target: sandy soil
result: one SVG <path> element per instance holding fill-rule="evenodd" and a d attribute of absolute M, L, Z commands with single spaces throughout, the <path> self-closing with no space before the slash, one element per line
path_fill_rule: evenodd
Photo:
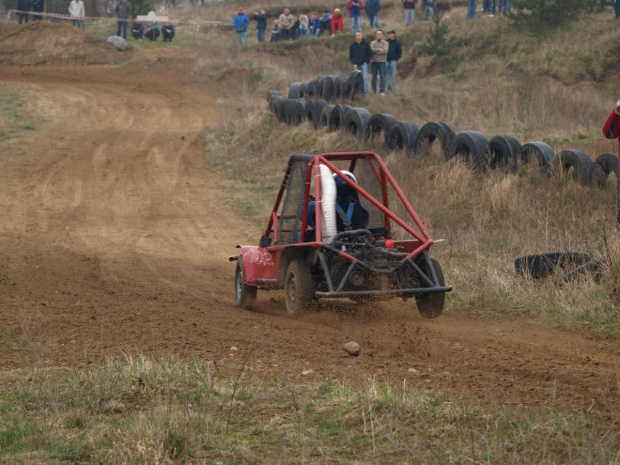
<path fill-rule="evenodd" d="M 202 130 L 217 118 L 212 91 L 173 73 L 154 79 L 144 72 L 127 77 L 127 69 L 113 66 L 37 67 L 0 66 L 0 85 L 17 86 L 57 116 L 33 136 L 24 155 L 0 153 L 0 365 L 3 369 L 40 364 L 82 366 L 127 353 L 166 354 L 209 359 L 229 357 L 231 346 L 239 348 L 235 358 L 246 358 L 250 370 L 300 376 L 305 369 L 314 371 L 304 379 L 319 381 L 328 377 L 356 380 L 361 374 L 400 384 L 440 389 L 502 403 L 600 411 L 610 420 L 620 421 L 620 348 L 618 342 L 591 335 L 546 328 L 526 321 L 498 321 L 446 315 L 431 321 L 421 318 L 412 303 L 395 302 L 366 308 L 345 302 L 320 306 L 322 310 L 298 320 L 287 318 L 281 293 L 259 293 L 259 311 L 247 312 L 233 307 L 233 264 L 226 259 L 238 243 L 256 243 L 261 232 L 231 213 L 219 188 L 224 180 L 206 166 Z M 340 347 L 351 339 L 363 345 L 363 356 L 353 360 Z"/>

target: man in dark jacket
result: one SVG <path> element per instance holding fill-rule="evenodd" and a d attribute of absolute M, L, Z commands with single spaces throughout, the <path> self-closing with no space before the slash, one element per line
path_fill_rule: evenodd
<path fill-rule="evenodd" d="M 356 32 L 355 37 L 355 41 L 351 44 L 349 56 L 350 58 L 350 62 L 356 66 L 356 69 L 362 71 L 363 83 L 363 95 L 368 95 L 369 91 L 368 86 L 368 64 L 372 57 L 372 51 L 369 44 L 364 40 L 361 32 Z"/>
<path fill-rule="evenodd" d="M 257 40 L 260 44 L 265 42 L 265 34 L 267 26 L 267 17 L 266 13 L 264 9 L 259 12 L 255 12 L 253 19 L 257 22 Z"/>
<path fill-rule="evenodd" d="M 175 35 L 175 29 L 173 25 L 168 21 L 165 21 L 161 27 L 161 31 L 163 39 L 164 42 L 168 41 L 171 42 Z"/>
<path fill-rule="evenodd" d="M 21 22 L 28 23 L 29 19 L 29 12 L 31 8 L 30 1 L 31 0 L 17 0 L 17 4 L 16 6 L 18 11 L 26 12 L 24 13 L 18 13 L 18 16 L 19 24 L 23 24 Z"/>
<path fill-rule="evenodd" d="M 128 21 L 131 16 L 132 12 L 132 7 L 131 3 L 126 0 L 122 0 L 116 5 L 117 27 L 117 36 L 121 36 L 121 29 L 122 31 L 122 37 L 126 39 L 127 37 L 127 25 Z"/>
<path fill-rule="evenodd" d="M 402 54 L 402 50 L 401 45 L 398 41 L 396 37 L 396 33 L 393 29 L 387 32 L 388 36 L 387 40 L 389 47 L 387 57 L 387 74 L 389 75 L 388 92 L 393 92 L 396 73 L 397 67 L 397 61 L 401 59 Z"/>
<path fill-rule="evenodd" d="M 44 11 L 44 0 L 32 0 L 31 5 L 31 11 L 33 12 L 32 19 L 34 21 L 40 21 L 44 18 L 40 15 L 36 14 L 37 13 L 43 13 Z"/>
<path fill-rule="evenodd" d="M 142 41 L 144 33 L 144 27 L 143 23 L 135 19 L 132 25 L 131 30 L 131 35 L 137 40 Z"/>
<path fill-rule="evenodd" d="M 380 27 L 378 19 L 378 13 L 381 8 L 380 1 L 378 0 L 368 0 L 365 7 L 367 16 L 368 16 L 370 24 L 370 28 L 372 29 L 374 28 L 379 29 Z"/>

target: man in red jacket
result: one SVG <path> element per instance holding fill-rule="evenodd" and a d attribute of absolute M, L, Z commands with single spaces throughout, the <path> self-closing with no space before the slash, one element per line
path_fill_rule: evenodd
<path fill-rule="evenodd" d="M 603 135 L 608 139 L 612 139 L 619 138 L 620 134 L 620 100 L 618 100 L 614 109 L 610 114 L 605 123 L 602 129 Z M 617 217 L 617 221 L 620 228 L 620 179 L 618 179 L 618 173 L 616 173 L 617 193 L 617 204 L 618 210 Z M 620 157 L 620 138 L 619 140 L 619 159 Z"/>

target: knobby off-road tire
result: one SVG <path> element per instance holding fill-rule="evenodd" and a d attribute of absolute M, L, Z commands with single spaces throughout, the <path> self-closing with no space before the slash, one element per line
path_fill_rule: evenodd
<path fill-rule="evenodd" d="M 339 130 L 343 128 L 344 120 L 346 114 L 352 107 L 348 105 L 335 105 L 331 112 L 329 116 L 328 125 L 328 132 L 333 132 Z"/>
<path fill-rule="evenodd" d="M 457 135 L 454 139 L 448 152 L 447 161 L 456 158 L 465 160 L 469 162 L 474 170 L 485 171 L 487 163 L 488 142 L 486 137 L 481 133 L 477 131 L 466 131 Z"/>
<path fill-rule="evenodd" d="M 360 139 L 364 137 L 371 115 L 365 108 L 358 107 L 356 108 L 352 108 L 346 113 L 343 124 L 343 130 L 348 133 L 360 138 Z"/>
<path fill-rule="evenodd" d="M 417 157 L 426 157 L 430 155 L 433 143 L 437 140 L 441 145 L 442 154 L 446 160 L 452 143 L 455 137 L 455 134 L 451 127 L 446 123 L 440 122 L 428 122 L 419 130 L 416 142 L 416 148 L 415 152 Z"/>
<path fill-rule="evenodd" d="M 584 265 L 590 261 L 590 255 L 585 252 L 552 252 L 550 253 L 529 255 L 517 258 L 514 262 L 515 272 L 517 275 L 528 276 L 534 279 L 544 279 L 555 273 L 557 269 L 565 269 L 572 266 L 580 266 Z"/>
<path fill-rule="evenodd" d="M 614 153 L 605 153 L 597 157 L 594 164 L 594 182 L 597 187 L 601 188 L 606 185 L 609 175 L 613 172 L 616 176 L 616 183 L 620 179 L 619 174 L 619 165 L 618 154 Z"/>
<path fill-rule="evenodd" d="M 489 140 L 489 149 L 490 153 L 488 163 L 489 169 L 502 169 L 506 172 L 517 172 L 518 158 L 521 147 L 521 142 L 512 136 L 502 135 L 498 135 Z"/>
<path fill-rule="evenodd" d="M 290 99 L 294 99 L 301 98 L 300 91 L 300 87 L 302 83 L 296 82 L 289 85 L 288 98 Z"/>
<path fill-rule="evenodd" d="M 235 306 L 242 308 L 249 309 L 256 305 L 257 293 L 257 287 L 245 284 L 244 279 L 244 272 L 242 258 L 239 257 L 236 264 L 235 277 Z"/>
<path fill-rule="evenodd" d="M 327 105 L 327 102 L 323 99 L 316 99 L 312 100 L 309 100 L 306 105 L 305 114 L 306 119 L 311 122 L 316 129 L 319 125 L 319 121 L 323 110 Z"/>
<path fill-rule="evenodd" d="M 330 76 L 325 76 L 320 79 L 321 94 L 322 98 L 328 101 L 335 99 L 336 89 L 336 81 L 339 76 L 332 75 L 328 75 Z"/>
<path fill-rule="evenodd" d="M 558 154 L 559 166 L 561 173 L 574 179 L 582 185 L 586 186 L 593 187 L 594 183 L 594 164 L 589 155 L 582 151 L 578 150 L 564 150 Z"/>
<path fill-rule="evenodd" d="M 419 132 L 418 126 L 413 122 L 405 121 L 401 121 L 393 124 L 390 129 L 388 134 L 386 135 L 385 144 L 387 149 L 392 150 L 405 150 L 409 158 L 414 154 L 418 132 Z"/>
<path fill-rule="evenodd" d="M 397 122 L 396 118 L 390 114 L 385 113 L 383 114 L 376 114 L 371 116 L 368 122 L 364 136 L 365 141 L 371 141 L 383 134 L 384 141 L 387 139 L 391 126 Z"/>
<path fill-rule="evenodd" d="M 313 283 L 312 276 L 309 264 L 305 260 L 299 259 L 291 261 L 287 269 L 285 280 L 285 298 L 287 313 L 292 317 L 297 318 L 310 307 L 313 300 Z"/>
<path fill-rule="evenodd" d="M 421 315 L 426 318 L 435 318 L 442 314 L 445 304 L 445 292 L 440 293 L 418 294 L 415 297 L 418 309 Z M 445 279 L 442 268 L 435 259 L 431 259 L 431 262 L 434 269 L 440 286 L 445 286 Z M 426 260 L 422 260 L 417 264 L 427 276 L 432 280 L 432 273 L 428 268 Z"/>
<path fill-rule="evenodd" d="M 320 116 L 319 121 L 318 127 L 327 127 L 329 123 L 329 118 L 332 111 L 335 106 L 335 105 L 331 104 L 327 104 L 323 109 Z"/>
<path fill-rule="evenodd" d="M 549 145 L 543 142 L 536 141 L 534 142 L 530 142 L 523 145 L 520 150 L 519 158 L 520 162 L 525 164 L 534 158 L 537 160 L 541 173 L 545 176 L 549 176 L 553 170 L 556 157 L 555 153 Z"/>

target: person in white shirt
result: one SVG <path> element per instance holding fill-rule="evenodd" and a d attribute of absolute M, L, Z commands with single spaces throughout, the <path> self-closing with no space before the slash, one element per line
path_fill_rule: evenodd
<path fill-rule="evenodd" d="M 69 11 L 70 15 L 73 19 L 72 20 L 73 25 L 80 28 L 83 28 L 83 21 L 82 19 L 85 15 L 85 11 L 84 4 L 82 0 L 71 0 L 68 11 Z"/>

